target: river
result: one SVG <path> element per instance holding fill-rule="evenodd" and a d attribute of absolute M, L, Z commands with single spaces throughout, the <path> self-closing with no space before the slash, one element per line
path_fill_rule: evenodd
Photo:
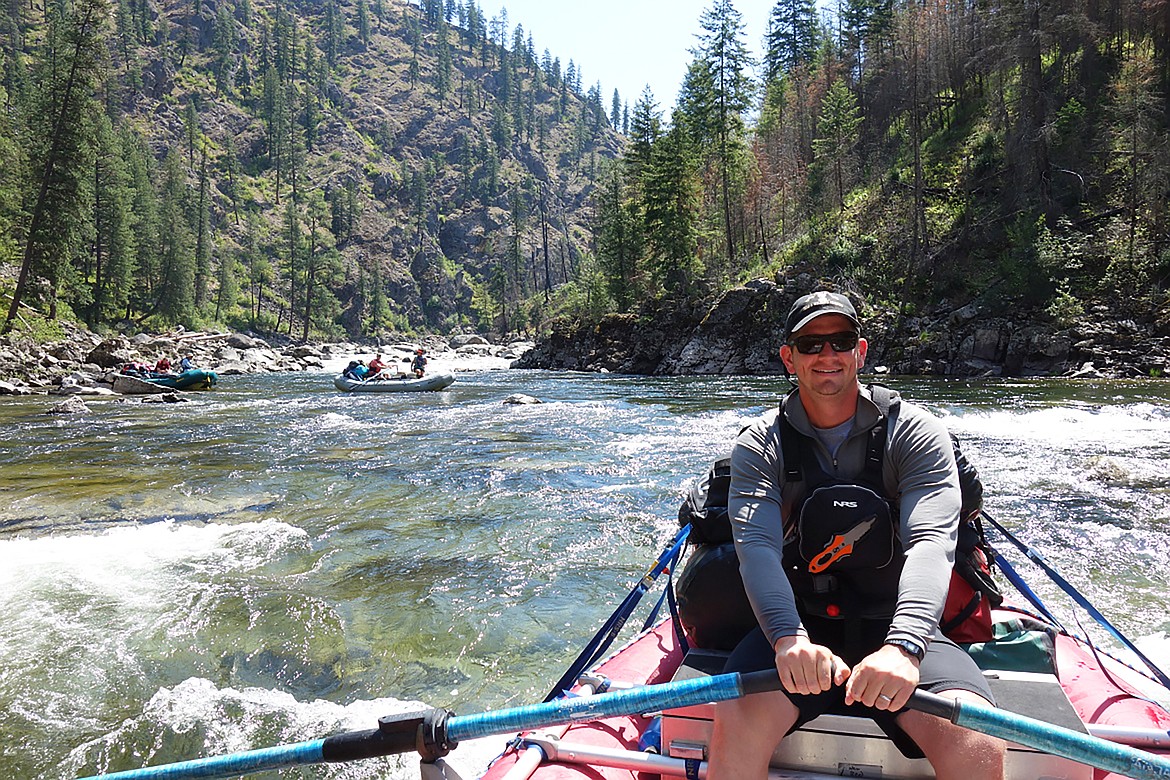
<path fill-rule="evenodd" d="M 429 394 L 341 395 L 323 373 L 223 377 L 218 387 L 179 405 L 92 400 L 88 414 L 44 415 L 52 399 L 37 397 L 0 400 L 0 778 L 64 778 L 317 738 L 340 730 L 373 727 L 378 716 L 410 709 L 419 701 L 465 713 L 537 701 L 647 568 L 675 530 L 679 496 L 750 420 L 775 403 L 788 386 L 783 378 L 659 378 L 521 371 L 463 373 L 448 391 Z M 889 378 L 886 382 L 945 418 L 984 477 L 990 514 L 1038 549 L 1148 655 L 1170 668 L 1170 382 L 953 381 Z M 268 778 L 416 778 L 416 758 L 393 758 L 267 774 Z M 1059 615 L 1077 615 L 1042 574 L 1003 543 L 999 545 Z M 514 392 L 540 397 L 542 405 L 503 404 Z M 1081 614 L 1086 629 L 1110 650 L 1117 646 Z"/>

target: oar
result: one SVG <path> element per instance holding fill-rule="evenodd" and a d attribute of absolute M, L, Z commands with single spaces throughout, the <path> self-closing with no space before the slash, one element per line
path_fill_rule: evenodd
<path fill-rule="evenodd" d="M 610 617 L 596 633 L 574 661 L 545 697 L 546 702 L 564 696 L 566 691 L 574 685 L 581 674 L 598 659 L 611 645 L 644 595 L 663 571 L 676 559 L 682 547 L 686 542 L 691 528 L 689 524 L 679 530 L 671 541 Z"/>
<path fill-rule="evenodd" d="M 1020 540 L 1012 534 L 985 511 L 983 515 L 999 532 L 1045 572 L 1053 582 L 1089 614 L 1115 638 L 1131 651 L 1145 664 L 1163 686 L 1170 690 L 1170 677 L 1144 654 L 1107 619 L 1100 611 L 1048 562 L 1044 555 Z M 1041 606 L 1042 611 L 1047 611 Z"/>
<path fill-rule="evenodd" d="M 916 691 L 909 699 L 906 707 L 947 719 L 960 726 L 1026 746 L 1137 780 L 1167 780 L 1170 776 L 1170 759 L 1161 756 L 1000 709 L 967 701 L 959 701 L 923 691 Z"/>
<path fill-rule="evenodd" d="M 775 669 L 758 672 L 725 674 L 666 683 L 465 716 L 456 716 L 440 709 L 380 718 L 377 729 L 348 732 L 317 740 L 96 776 L 84 780 L 174 780 L 227 778 L 246 773 L 328 762 L 340 762 L 396 754 L 417 750 L 424 759 L 432 761 L 447 754 L 460 741 L 498 734 L 509 734 L 565 723 L 587 721 L 728 700 L 781 687 Z"/>
<path fill-rule="evenodd" d="M 456 716 L 440 709 L 381 718 L 377 729 L 342 733 L 324 739 L 91 777 L 84 780 L 174 780 L 228 778 L 251 772 L 327 762 L 341 762 L 416 751 L 429 762 L 449 753 L 460 741 L 493 735 L 520 732 L 570 722 L 580 722 L 727 700 L 781 688 L 775 669 L 749 673 L 733 673 L 678 681 L 465 716 Z M 950 720 L 957 725 L 1138 780 L 1170 780 L 1170 759 L 999 709 L 918 691 L 911 696 L 907 707 Z"/>

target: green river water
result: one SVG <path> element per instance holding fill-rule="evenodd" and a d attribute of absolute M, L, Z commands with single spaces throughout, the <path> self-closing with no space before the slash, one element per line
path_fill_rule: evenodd
<path fill-rule="evenodd" d="M 674 533 L 680 494 L 714 457 L 725 455 L 736 432 L 788 389 L 783 378 L 655 378 L 500 370 L 464 374 L 444 393 L 344 395 L 321 373 L 224 377 L 217 388 L 172 406 L 101 400 L 81 415 L 48 415 L 51 397 L 0 400 L 0 779 L 66 778 L 322 737 L 337 730 L 373 727 L 377 717 L 423 702 L 465 713 L 538 701 Z M 964 381 L 891 378 L 889 384 L 943 416 L 985 478 L 990 514 L 1040 550 L 1140 647 L 1164 666 L 1170 665 L 1170 382 Z M 412 778 L 415 760 L 398 758 L 268 774 L 268 778 Z M 1015 555 L 1016 566 L 1059 614 L 1075 614 L 1037 570 Z M 501 403 L 511 393 L 532 394 L 546 403 L 520 406 Z M 1087 630 L 1106 647 L 1116 647 L 1082 615 Z"/>

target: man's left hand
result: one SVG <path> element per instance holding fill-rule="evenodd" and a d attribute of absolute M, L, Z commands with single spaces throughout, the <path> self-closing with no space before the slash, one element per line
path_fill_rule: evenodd
<path fill-rule="evenodd" d="M 858 703 L 881 710 L 897 711 L 904 707 L 916 688 L 919 680 L 919 661 L 908 652 L 894 645 L 884 645 L 854 666 L 846 685 L 846 704 Z"/>

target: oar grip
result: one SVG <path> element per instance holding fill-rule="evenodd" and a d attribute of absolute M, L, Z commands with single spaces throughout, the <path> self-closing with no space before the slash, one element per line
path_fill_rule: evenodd
<path fill-rule="evenodd" d="M 748 695 L 758 693 L 780 690 L 782 686 L 776 668 L 764 670 L 739 674 L 742 695 Z"/>
<path fill-rule="evenodd" d="M 961 706 L 958 700 L 948 698 L 921 690 L 916 690 L 911 696 L 906 705 L 909 709 L 916 710 L 948 720 L 957 724 Z"/>
<path fill-rule="evenodd" d="M 324 761 L 336 763 L 417 751 L 424 761 L 432 762 L 448 754 L 458 744 L 447 737 L 447 720 L 453 713 L 439 708 L 381 717 L 377 729 L 348 732 L 327 737 L 322 741 L 321 754 Z"/>

